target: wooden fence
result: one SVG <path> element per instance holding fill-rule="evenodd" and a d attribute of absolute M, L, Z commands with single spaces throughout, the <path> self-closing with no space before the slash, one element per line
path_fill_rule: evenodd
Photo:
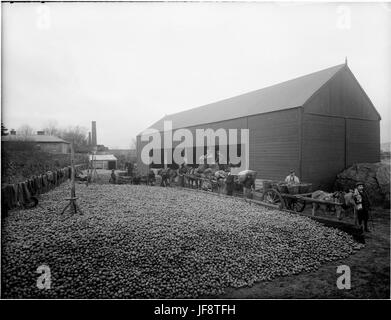
<path fill-rule="evenodd" d="M 55 188 L 64 182 L 71 178 L 71 166 L 69 166 L 53 171 L 49 171 L 38 176 L 33 176 L 25 181 L 13 184 L 3 184 L 1 190 L 1 205 L 2 217 L 7 215 L 8 210 L 18 207 L 26 208 L 36 204 L 38 195 L 45 193 Z M 76 170 L 81 170 L 86 169 L 87 165 L 83 164 L 75 165 Z"/>

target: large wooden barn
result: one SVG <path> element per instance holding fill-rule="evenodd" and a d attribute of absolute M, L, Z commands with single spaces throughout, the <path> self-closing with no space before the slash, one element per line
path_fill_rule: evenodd
<path fill-rule="evenodd" d="M 248 167 L 258 172 L 258 177 L 264 179 L 283 180 L 292 168 L 302 181 L 313 183 L 316 188 L 330 189 L 338 173 L 354 163 L 380 161 L 380 123 L 381 117 L 347 65 L 342 64 L 252 92 L 164 117 L 150 127 L 162 131 L 164 120 L 172 120 L 173 129 L 186 128 L 193 132 L 197 129 L 235 129 L 248 128 L 249 134 Z M 141 173 L 146 173 L 149 168 L 140 161 L 141 148 L 148 142 L 141 143 L 140 134 L 137 139 L 138 166 Z"/>

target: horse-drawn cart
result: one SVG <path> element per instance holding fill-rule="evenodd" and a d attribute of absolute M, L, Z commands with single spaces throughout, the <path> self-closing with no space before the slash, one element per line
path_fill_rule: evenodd
<path fill-rule="evenodd" d="M 292 185 L 281 183 L 271 183 L 269 186 L 266 182 L 264 185 L 263 200 L 268 203 L 278 205 L 280 209 L 288 209 L 293 210 L 297 212 L 302 212 L 306 205 L 306 200 L 303 199 L 303 197 L 308 197 L 312 194 L 310 192 L 311 184 L 296 184 Z"/>
<path fill-rule="evenodd" d="M 264 189 L 263 197 L 263 201 L 271 204 L 278 205 L 280 209 L 285 209 L 292 210 L 296 212 L 302 212 L 305 208 L 308 203 L 315 203 L 325 205 L 331 208 L 335 208 L 337 206 L 342 206 L 342 203 L 331 201 L 321 200 L 312 198 L 312 192 L 310 192 L 312 185 L 308 183 L 292 184 L 279 183 L 275 183 L 270 185 L 272 187 Z"/>

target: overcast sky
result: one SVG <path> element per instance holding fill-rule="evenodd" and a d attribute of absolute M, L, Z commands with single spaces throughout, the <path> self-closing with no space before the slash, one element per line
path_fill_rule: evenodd
<path fill-rule="evenodd" d="M 90 129 L 91 120 L 97 121 L 98 143 L 114 148 L 128 148 L 133 137 L 163 116 L 254 90 L 312 72 L 343 63 L 346 55 L 350 68 L 382 116 L 381 129 L 382 142 L 390 141 L 391 115 L 391 5 L 373 4 L 316 4 L 224 3 L 44 3 L 3 3 L 2 11 L 2 120 L 9 130 L 27 123 L 39 131 L 50 120 L 57 120 L 59 126 L 80 125 Z"/>

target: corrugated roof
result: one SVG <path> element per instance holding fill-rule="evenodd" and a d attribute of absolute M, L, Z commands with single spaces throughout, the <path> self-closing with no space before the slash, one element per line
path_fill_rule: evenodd
<path fill-rule="evenodd" d="M 210 123 L 252 115 L 293 108 L 302 106 L 308 99 L 341 69 L 346 65 L 342 64 L 271 86 L 206 105 L 166 116 L 161 119 L 149 127 L 157 130 L 162 131 L 164 121 L 172 120 L 173 124 L 173 129 L 193 126 L 206 123 Z"/>
<path fill-rule="evenodd" d="M 94 160 L 99 161 L 116 161 L 117 159 L 114 155 L 110 154 L 106 154 L 102 155 L 94 155 Z M 89 155 L 89 159 L 91 162 L 92 158 L 92 155 Z"/>
<path fill-rule="evenodd" d="M 56 136 L 44 135 L 32 135 L 28 136 L 18 135 L 19 134 L 13 135 L 9 134 L 6 136 L 2 136 L 2 141 L 28 141 L 40 143 L 65 143 L 69 144 L 70 143 Z"/>

